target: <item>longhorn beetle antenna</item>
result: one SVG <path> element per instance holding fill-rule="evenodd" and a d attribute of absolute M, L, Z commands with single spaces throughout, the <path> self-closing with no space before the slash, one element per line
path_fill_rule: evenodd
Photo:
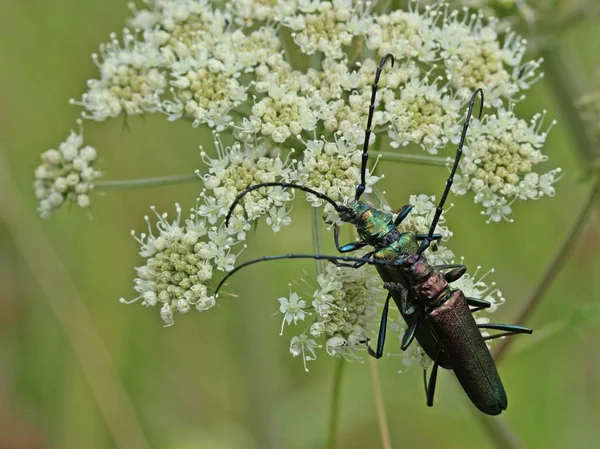
<path fill-rule="evenodd" d="M 338 213 L 346 210 L 346 207 L 337 203 L 326 195 L 322 193 L 305 186 L 297 184 L 280 182 L 267 182 L 253 185 L 248 187 L 239 193 L 231 205 L 228 211 L 225 222 L 227 228 L 229 225 L 229 221 L 235 207 L 247 193 L 262 187 L 267 187 L 280 186 L 286 188 L 291 188 L 298 189 L 316 196 L 326 201 L 332 205 Z"/>
<path fill-rule="evenodd" d="M 461 156 L 462 156 L 465 139 L 477 95 L 481 95 L 481 103 L 478 118 L 481 119 L 484 101 L 483 89 L 479 88 L 473 94 L 470 100 L 466 118 L 463 127 L 460 140 L 451 173 L 446 182 L 446 186 L 436 210 L 434 218 L 431 224 L 427 238 L 424 239 L 418 250 L 417 254 L 423 253 L 430 245 L 434 232 L 442 213 L 445 202 L 452 186 L 454 177 L 458 167 Z"/>
<path fill-rule="evenodd" d="M 391 53 L 387 53 L 382 59 L 377 70 L 374 82 L 372 86 L 371 103 L 370 102 L 368 117 L 362 156 L 361 167 L 361 183 L 357 186 L 355 196 L 355 201 L 358 201 L 360 197 L 366 189 L 366 173 L 368 157 L 368 147 L 371 133 L 371 129 L 375 106 L 376 92 L 377 92 L 379 79 L 384 66 L 387 60 L 391 58 L 391 65 L 394 66 L 394 57 Z"/>
<path fill-rule="evenodd" d="M 290 259 L 306 259 L 323 260 L 349 262 L 354 262 L 362 265 L 366 264 L 377 265 L 389 265 L 400 266 L 404 261 L 403 259 L 395 260 L 373 259 L 368 258 L 369 254 L 364 257 L 338 256 L 315 254 L 284 254 L 286 255 L 266 256 L 248 261 L 247 261 L 237 266 L 222 279 L 215 290 L 215 295 L 217 295 L 220 289 L 227 280 L 235 273 L 243 268 L 257 263 L 275 260 Z"/>

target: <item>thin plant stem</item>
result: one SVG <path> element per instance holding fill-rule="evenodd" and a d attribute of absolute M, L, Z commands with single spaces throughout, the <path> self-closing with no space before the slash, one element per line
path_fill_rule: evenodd
<path fill-rule="evenodd" d="M 464 400 L 468 402 L 468 407 L 472 412 L 475 419 L 488 436 L 490 440 L 497 449 L 525 449 L 524 445 L 517 436 L 506 421 L 503 416 L 490 416 L 483 413 L 479 410 L 468 400 L 466 395 L 462 394 Z M 455 386 L 462 390 L 456 378 L 455 379 Z"/>
<path fill-rule="evenodd" d="M 382 160 L 407 163 L 414 164 L 432 166 L 446 166 L 448 162 L 447 158 L 432 156 L 417 155 L 401 153 L 389 152 L 373 152 L 373 156 L 378 157 Z"/>
<path fill-rule="evenodd" d="M 595 184 L 586 202 L 582 208 L 571 230 L 549 266 L 529 298 L 524 304 L 516 320 L 516 324 L 521 325 L 526 324 L 541 302 L 548 288 L 557 276 L 560 271 L 564 266 L 581 235 L 584 226 L 594 205 L 600 196 L 600 184 Z M 501 341 L 494 349 L 492 353 L 497 364 L 502 360 L 514 339 L 507 338 Z"/>
<path fill-rule="evenodd" d="M 331 396 L 330 412 L 328 438 L 326 448 L 329 449 L 335 449 L 339 424 L 340 402 L 340 398 L 341 386 L 345 364 L 345 360 L 341 357 L 336 359 L 335 363 L 333 383 L 332 385 Z"/>
<path fill-rule="evenodd" d="M 162 186 L 185 183 L 200 180 L 199 175 L 194 172 L 192 173 L 187 173 L 157 177 L 133 179 L 117 180 L 99 181 L 94 183 L 94 189 L 101 191 L 136 189 Z"/>
<path fill-rule="evenodd" d="M 512 430 L 503 417 L 499 416 L 489 416 L 484 414 L 472 406 L 471 409 L 473 410 L 474 416 L 481 426 L 487 433 L 494 445 L 499 449 L 525 449 L 525 445 L 521 442 L 516 434 Z"/>
<path fill-rule="evenodd" d="M 200 180 L 198 173 L 192 172 L 158 177 L 154 177 L 133 179 L 113 180 L 99 181 L 94 183 L 94 188 L 99 191 L 123 190 L 149 188 L 170 185 L 186 183 Z M 374 152 L 373 155 L 385 160 L 390 161 L 433 166 L 446 166 L 446 158 L 386 152 Z"/>
<path fill-rule="evenodd" d="M 384 405 L 383 398 L 381 391 L 381 387 L 376 360 L 372 357 L 368 357 L 368 360 L 375 404 L 377 418 L 381 441 L 381 449 L 392 449 L 391 439 L 387 422 L 387 417 Z"/>
<path fill-rule="evenodd" d="M 331 396 L 329 427 L 327 443 L 326 449 L 335 449 L 337 438 L 339 419 L 340 405 L 340 394 L 343 371 L 345 363 L 344 358 L 338 358 L 335 365 Z M 312 220 L 312 240 L 313 250 L 315 254 L 321 254 L 322 243 L 321 222 L 322 221 L 318 208 L 311 208 Z M 319 275 L 324 272 L 323 261 L 316 259 L 316 268 Z"/>
<path fill-rule="evenodd" d="M 109 353 L 95 323 L 60 256 L 48 238 L 38 219 L 29 213 L 29 208 L 23 207 L 25 200 L 11 178 L 9 169 L 5 169 L 0 172 L 0 215 L 19 252 L 35 281 L 43 291 L 50 307 L 73 349 L 74 354 L 90 387 L 100 412 L 114 441 L 115 447 L 131 449 L 145 449 L 151 447 L 125 388 L 121 382 Z M 4 161 L 0 159 L 0 167 L 4 165 Z"/>
<path fill-rule="evenodd" d="M 576 149 L 584 161 L 586 166 L 599 157 L 598 149 L 589 135 L 588 128 L 574 104 L 575 100 L 586 91 L 586 84 L 578 75 L 577 69 L 579 65 L 572 55 L 568 55 L 561 49 L 560 44 L 543 50 L 542 55 L 547 70 L 543 73 L 562 112 L 562 118 L 570 129 L 570 134 L 574 140 Z"/>
<path fill-rule="evenodd" d="M 312 207 L 312 237 L 313 250 L 315 254 L 322 254 L 321 250 L 322 248 L 321 217 L 318 208 Z M 317 266 L 317 270 L 318 274 L 322 274 L 324 272 L 323 265 L 324 260 L 315 260 Z"/>

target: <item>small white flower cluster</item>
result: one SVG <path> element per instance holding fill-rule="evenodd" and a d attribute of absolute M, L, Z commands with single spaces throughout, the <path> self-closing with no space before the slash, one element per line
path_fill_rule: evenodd
<path fill-rule="evenodd" d="M 559 179 L 560 167 L 541 175 L 533 171 L 533 167 L 548 158 L 540 151 L 554 122 L 545 130 L 541 131 L 545 114 L 536 114 L 529 123 L 517 117 L 512 111 L 499 108 L 497 114 L 486 116 L 480 121 L 476 119 L 472 120 L 461 164 L 462 172 L 456 175 L 452 189 L 455 194 L 463 194 L 468 190 L 475 192 L 475 202 L 480 203 L 487 209 L 481 213 L 489 216 L 488 221 L 513 220 L 508 218 L 511 213 L 511 204 L 517 199 L 537 199 L 545 195 L 554 197 L 555 191 L 553 184 Z"/>
<path fill-rule="evenodd" d="M 404 85 L 399 98 L 385 103 L 386 110 L 389 114 L 392 122 L 389 133 L 392 148 L 396 148 L 410 144 L 418 144 L 430 154 L 437 154 L 440 147 L 444 147 L 450 139 L 449 137 L 456 132 L 456 125 L 459 114 L 460 105 L 458 101 L 446 95 L 447 87 L 439 88 L 436 83 L 429 84 L 427 79 L 413 78 Z"/>
<path fill-rule="evenodd" d="M 315 339 L 324 338 L 326 351 L 330 356 L 340 356 L 348 359 L 356 358 L 356 350 L 365 350 L 365 344 L 368 340 L 368 330 L 371 326 L 371 321 L 377 314 L 377 309 L 385 292 L 381 288 L 381 280 L 368 269 L 349 269 L 327 264 L 324 273 L 316 277 L 319 287 L 313 294 L 312 308 L 306 310 L 306 301 L 300 300 L 296 293 L 290 292 L 290 298 L 279 298 L 280 312 L 284 314 L 282 326 L 286 323 L 303 321 L 310 309 L 315 317 L 307 332 L 293 338 L 290 345 L 290 353 L 295 356 L 302 355 L 305 371 L 307 361 L 314 360 L 316 356 L 314 349 L 322 346 L 317 343 Z"/>
<path fill-rule="evenodd" d="M 224 147 L 217 135 L 215 142 L 218 155 L 217 159 L 210 159 L 203 150 L 201 155 L 209 169 L 207 174 L 199 175 L 212 196 L 204 195 L 205 203 L 199 210 L 200 214 L 208 219 L 209 223 L 213 224 L 223 219 L 237 195 L 249 186 L 260 183 L 275 182 L 289 182 L 295 179 L 294 164 L 291 160 L 283 161 L 278 155 L 271 157 L 266 157 L 266 148 L 248 143 L 235 142 L 232 146 Z M 292 194 L 281 187 L 265 187 L 252 191 L 245 195 L 241 203 L 244 208 L 238 208 L 233 211 L 233 219 L 229 229 L 233 232 L 238 233 L 238 238 L 243 239 L 245 235 L 239 234 L 250 228 L 250 223 L 268 212 L 274 232 L 278 231 L 281 225 L 288 225 L 290 222 L 285 204 L 293 198 Z"/>
<path fill-rule="evenodd" d="M 193 306 L 199 311 L 206 311 L 215 305 L 215 297 L 209 293 L 207 285 L 212 278 L 214 268 L 224 271 L 229 271 L 233 268 L 237 255 L 231 252 L 231 248 L 238 242 L 221 227 L 209 226 L 205 217 L 200 216 L 197 208 L 192 210 L 191 217 L 183 221 L 180 207 L 177 203 L 175 220 L 170 221 L 167 213 L 160 215 L 151 207 L 157 218 L 155 236 L 148 216 L 144 217 L 148 225 L 148 233 L 142 233 L 138 238 L 133 230 L 132 234 L 140 244 L 141 248 L 139 253 L 145 260 L 145 264 L 136 268 L 135 290 L 139 293 L 138 297 L 128 301 L 123 298 L 119 301 L 129 304 L 141 300 L 144 306 L 161 306 L 160 315 L 166 326 L 174 324 L 174 312 L 187 313 Z"/>
<path fill-rule="evenodd" d="M 135 35 L 126 28 L 123 34 L 123 46 L 115 33 L 111 34 L 109 43 L 100 45 L 100 57 L 96 53 L 92 56 L 100 71 L 100 79 L 88 81 L 88 92 L 83 95 L 81 101 L 71 100 L 72 104 L 83 106 L 87 112 L 82 113 L 84 118 L 100 121 L 116 117 L 122 113 L 129 115 L 138 115 L 144 112 L 154 112 L 158 110 L 157 99 L 165 90 L 167 86 L 167 79 L 160 67 L 167 63 L 165 58 L 151 42 L 138 41 Z"/>
<path fill-rule="evenodd" d="M 339 137 L 333 142 L 328 142 L 323 139 L 311 140 L 304 142 L 305 148 L 303 155 L 303 160 L 299 163 L 296 171 L 300 183 L 324 194 L 335 201 L 345 203 L 353 198 L 356 188 L 360 181 L 360 164 L 362 151 L 356 143 L 349 142 L 344 137 Z M 384 176 L 379 177 L 372 175 L 371 171 L 367 170 L 365 193 L 371 192 L 374 184 Z M 327 214 L 325 220 L 331 223 L 338 221 L 337 214 L 331 205 L 327 203 L 325 210 Z M 309 194 L 308 199 L 314 207 L 319 207 L 323 201 Z"/>
<path fill-rule="evenodd" d="M 144 259 L 144 265 L 136 268 L 138 277 L 134 281 L 139 296 L 129 301 L 121 298 L 121 302 L 130 304 L 141 299 L 144 306 L 161 305 L 160 315 L 166 325 L 174 324 L 174 312 L 186 313 L 194 307 L 199 311 L 205 311 L 215 305 L 215 296 L 209 293 L 208 285 L 212 285 L 213 269 L 227 272 L 233 270 L 238 254 L 233 252 L 233 247 L 244 240 L 252 222 L 263 215 L 267 215 L 266 222 L 275 232 L 291 222 L 285 204 L 294 197 L 280 187 L 265 187 L 247 194 L 233 214 L 228 227 L 222 222 L 237 195 L 249 186 L 261 182 L 285 182 L 290 180 L 293 164 L 282 161 L 278 156 L 268 157 L 264 156 L 264 148 L 237 142 L 230 146 L 224 146 L 217 135 L 215 141 L 218 152 L 218 159 L 210 159 L 203 151 L 202 156 L 210 171 L 206 174 L 200 175 L 206 188 L 187 219 L 183 220 L 181 207 L 176 204 L 177 216 L 171 223 L 166 214 L 155 213 L 157 220 L 155 227 L 158 234 L 154 235 L 149 217 L 145 217 L 148 227 L 148 233 L 143 233 L 138 237 L 131 231 L 141 247 L 140 254 Z"/>
<path fill-rule="evenodd" d="M 330 2 L 322 1 L 300 1 L 298 11 L 284 19 L 281 23 L 293 31 L 292 36 L 295 42 L 303 53 L 311 55 L 318 51 L 323 53 L 328 58 L 338 59 L 344 57 L 343 47 L 351 44 L 354 37 L 363 34 L 372 19 L 367 14 L 371 4 L 366 2 L 343 0 L 334 0 Z"/>
<path fill-rule="evenodd" d="M 58 149 L 49 149 L 42 154 L 42 164 L 35 169 L 35 194 L 40 203 L 38 208 L 41 218 L 48 218 L 53 211 L 61 207 L 64 202 L 69 202 L 83 208 L 89 207 L 90 201 L 88 196 L 93 187 L 93 181 L 100 176 L 100 172 L 95 169 L 97 154 L 96 150 L 90 146 L 83 146 L 83 138 L 81 130 L 80 133 L 71 132 L 67 139 L 59 145 Z"/>

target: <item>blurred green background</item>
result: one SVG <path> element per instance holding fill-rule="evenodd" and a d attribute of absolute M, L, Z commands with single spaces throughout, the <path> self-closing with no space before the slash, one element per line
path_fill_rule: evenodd
<path fill-rule="evenodd" d="M 305 374 L 301 361 L 288 354 L 289 335 L 280 338 L 277 296 L 286 296 L 289 280 L 314 276 L 314 263 L 293 261 L 252 267 L 234 277 L 229 291 L 241 293 L 239 298 L 225 298 L 211 312 L 176 315 L 176 325 L 164 330 L 156 309 L 120 305 L 117 297 L 132 297 L 133 267 L 140 262 L 130 228 L 141 229 L 150 204 L 169 212 L 177 201 L 186 209 L 192 206 L 200 184 L 96 194 L 92 200 L 93 220 L 84 211 L 63 209 L 46 221 L 37 219 L 32 184 L 40 153 L 65 139 L 80 111 L 68 105 L 68 98 L 79 98 L 87 80 L 97 73 L 90 56 L 111 32 L 121 30 L 128 12 L 125 0 L 85 1 L 0 0 L 0 186 L 0 389 L 0 448 L 162 448 L 177 449 L 200 448 L 322 448 L 326 441 L 335 361 L 323 353 Z M 519 337 L 499 368 L 511 403 L 501 422 L 528 448 L 600 448 L 600 327 L 597 318 L 600 299 L 599 225 L 597 207 L 530 324 L 537 330 L 533 337 Z M 524 119 L 545 108 L 560 123 L 552 131 L 545 149 L 551 160 L 543 168 L 562 167 L 567 175 L 557 184 L 557 197 L 514 204 L 515 223 L 485 224 L 470 196 L 456 199 L 447 223 L 455 233 L 450 246 L 472 269 L 479 264 L 497 269 L 494 277 L 508 301 L 493 317 L 497 322 L 511 322 L 540 279 L 578 215 L 592 186 L 580 181 L 588 165 L 574 148 L 578 140 L 567 127 L 569 112 L 562 108 L 556 87 L 545 80 L 537 83 L 517 111 Z M 435 408 L 426 408 L 420 369 L 398 374 L 400 360 L 390 356 L 377 363 L 394 448 L 491 448 L 497 445 L 449 371 L 440 373 Z M 98 149 L 105 180 L 186 173 L 200 166 L 198 145 L 212 146 L 210 137 L 185 123 L 169 123 L 159 116 L 129 119 L 130 132 L 125 131 L 121 120 L 86 125 L 85 141 Z M 337 448 L 380 448 L 380 443 L 368 363 L 346 364 L 341 391 L 341 414 Z M 404 205 L 410 193 L 440 194 L 447 171 L 441 168 L 385 163 L 381 167 L 390 204 Z M 250 240 L 244 259 L 266 254 L 311 251 L 310 212 L 299 200 L 293 212 L 293 225 L 274 235 L 262 229 Z M 599 22 L 584 22 L 563 35 L 556 50 L 578 59 L 577 78 L 591 84 L 593 69 L 598 62 Z M 327 237 L 324 250 L 334 251 Z"/>

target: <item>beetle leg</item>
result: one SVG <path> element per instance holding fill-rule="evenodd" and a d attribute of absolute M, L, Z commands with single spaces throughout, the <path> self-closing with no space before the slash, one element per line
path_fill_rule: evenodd
<path fill-rule="evenodd" d="M 461 266 L 458 268 L 456 268 L 444 274 L 444 277 L 448 283 L 450 283 L 455 281 L 462 277 L 466 272 L 467 268 L 465 266 Z"/>
<path fill-rule="evenodd" d="M 435 269 L 440 270 L 451 270 L 444 274 L 444 277 L 447 282 L 450 283 L 455 281 L 462 277 L 466 272 L 467 269 L 465 265 L 459 264 L 448 264 L 444 265 L 440 265 L 434 266 Z"/>
<path fill-rule="evenodd" d="M 384 306 L 381 318 L 380 327 L 379 327 L 376 351 L 373 351 L 370 346 L 367 345 L 368 354 L 377 359 L 381 358 L 383 354 L 386 332 L 389 307 L 389 302 L 391 297 L 391 293 L 388 293 Z"/>
<path fill-rule="evenodd" d="M 409 327 L 403 336 L 401 346 L 401 350 L 405 351 L 410 345 L 414 339 L 417 326 L 420 324 L 421 317 L 418 317 L 416 321 Z"/>
<path fill-rule="evenodd" d="M 402 315 L 411 315 L 415 313 L 415 309 L 414 306 L 408 304 L 408 297 L 407 290 L 402 284 L 393 282 L 387 282 L 382 286 L 386 289 L 400 292 L 402 298 L 398 306 Z"/>
<path fill-rule="evenodd" d="M 471 313 L 474 313 L 480 310 L 485 309 L 491 307 L 491 303 L 487 301 L 480 299 L 471 297 L 467 297 L 465 298 L 469 306 L 472 306 L 476 308 L 472 309 L 471 308 Z"/>
<path fill-rule="evenodd" d="M 533 330 L 524 326 L 507 324 L 488 323 L 486 324 L 478 324 L 477 327 L 481 329 L 481 328 L 485 329 L 498 330 L 508 332 L 511 334 L 517 334 L 521 333 L 532 334 Z"/>
<path fill-rule="evenodd" d="M 439 352 L 437 356 L 433 366 L 426 392 L 427 396 L 427 406 L 431 407 L 433 404 L 435 392 L 437 377 L 439 362 L 440 354 Z"/>
<path fill-rule="evenodd" d="M 361 241 L 350 243 L 340 246 L 339 241 L 339 227 L 336 223 L 334 226 L 334 239 L 335 245 L 337 249 L 340 253 L 345 253 L 354 251 L 359 249 L 369 244 Z"/>
<path fill-rule="evenodd" d="M 418 240 L 423 240 L 428 239 L 432 241 L 437 240 L 441 240 L 442 238 L 441 234 L 433 234 L 430 238 L 428 234 L 415 234 L 415 238 Z"/>
<path fill-rule="evenodd" d="M 496 334 L 484 337 L 483 338 L 484 342 L 485 341 L 491 340 L 507 336 L 510 336 L 515 335 L 520 333 L 518 332 L 504 332 L 502 333 Z"/>
<path fill-rule="evenodd" d="M 408 215 L 410 212 L 412 208 L 412 206 L 408 205 L 406 205 L 394 212 L 398 214 L 394 222 L 394 226 L 398 226 Z"/>

